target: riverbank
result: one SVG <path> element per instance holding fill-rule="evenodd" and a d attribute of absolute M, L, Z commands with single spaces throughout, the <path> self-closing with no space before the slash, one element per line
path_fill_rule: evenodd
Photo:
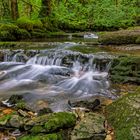
<path fill-rule="evenodd" d="M 44 28 L 42 23 L 38 21 L 37 23 L 24 23 L 20 22 L 16 24 L 0 24 L 0 41 L 19 41 L 23 42 L 34 41 L 41 41 L 49 40 L 49 38 L 58 38 L 58 40 L 62 38 L 68 39 L 69 40 L 79 38 L 83 38 L 84 40 L 84 35 L 88 34 L 92 34 L 92 32 L 86 32 L 88 31 L 82 32 L 68 33 L 64 33 L 66 32 L 60 30 L 55 32 L 53 31 L 48 31 L 48 30 Z M 90 45 L 95 45 L 99 44 L 106 45 L 113 45 L 132 44 L 140 44 L 140 26 L 136 26 L 130 28 L 118 30 L 119 31 L 105 32 L 98 32 L 94 34 L 96 34 L 100 37 L 99 38 L 94 40 L 93 42 L 94 42 L 93 44 L 91 43 Z"/>

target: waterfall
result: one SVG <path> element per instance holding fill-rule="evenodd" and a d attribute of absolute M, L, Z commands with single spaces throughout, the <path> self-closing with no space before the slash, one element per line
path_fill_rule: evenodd
<path fill-rule="evenodd" d="M 106 54 L 101 53 L 97 54 L 83 54 L 79 52 L 75 52 L 63 49 L 59 47 L 55 49 L 35 51 L 36 50 L 31 50 L 27 51 L 21 50 L 10 51 L 10 50 L 3 51 L 4 55 L 3 60 L 0 64 L 0 93 L 4 95 L 8 94 L 8 93 L 12 94 L 13 93 L 24 94 L 28 92 L 34 95 L 38 95 L 34 97 L 41 98 L 55 98 L 56 100 L 73 98 L 77 98 L 87 96 L 100 96 L 98 95 L 110 97 L 113 96 L 109 92 L 108 70 L 109 70 L 111 63 L 111 56 Z"/>

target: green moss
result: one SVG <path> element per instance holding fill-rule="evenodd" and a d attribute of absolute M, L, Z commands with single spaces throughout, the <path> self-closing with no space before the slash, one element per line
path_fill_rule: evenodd
<path fill-rule="evenodd" d="M 140 118 L 140 112 L 139 108 L 140 106 L 138 102 L 135 101 L 140 101 L 140 93 L 139 95 L 140 90 L 136 92 L 138 93 L 134 93 L 124 96 L 123 98 L 119 99 L 112 104 L 106 107 L 107 113 L 107 118 L 109 122 L 114 128 L 115 130 L 116 140 L 129 140 L 138 139 L 135 137 L 139 137 L 139 134 L 137 130 L 140 126 L 140 121 L 139 116 Z"/>
<path fill-rule="evenodd" d="M 19 18 L 16 22 L 16 23 L 20 28 L 25 29 L 29 31 L 33 31 L 32 30 L 37 28 L 38 29 L 42 29 L 43 27 L 43 25 L 41 21 L 39 20 L 30 20 L 26 18 Z"/>
<path fill-rule="evenodd" d="M 22 137 L 22 138 L 17 139 L 20 140 L 63 140 L 63 138 L 61 134 L 62 133 L 56 133 L 52 134 L 40 135 L 30 136 L 32 135 Z"/>
<path fill-rule="evenodd" d="M 17 103 L 16 106 L 17 109 L 25 109 L 26 107 L 26 103 L 23 101 L 21 101 Z"/>
<path fill-rule="evenodd" d="M 36 134 L 40 133 L 45 132 L 44 128 L 41 126 L 36 126 L 38 125 L 34 126 L 33 127 L 30 131 L 32 134 Z"/>
<path fill-rule="evenodd" d="M 16 40 L 15 36 L 13 35 L 8 31 L 0 31 L 0 41 L 9 41 Z"/>
<path fill-rule="evenodd" d="M 48 120 L 45 124 L 45 126 L 44 126 L 47 132 L 52 132 L 57 130 L 61 128 L 69 128 L 74 126 L 76 122 L 76 118 L 74 114 L 65 112 L 58 112 L 60 113 L 55 113 L 50 115 Z"/>
<path fill-rule="evenodd" d="M 125 56 L 127 57 L 120 57 L 113 60 L 112 66 L 110 70 L 111 78 L 111 79 L 113 82 L 124 83 L 134 83 L 139 84 L 140 82 L 140 57 L 135 57 L 133 56 L 129 57 Z"/>
<path fill-rule="evenodd" d="M 4 125 L 4 127 L 7 123 L 12 117 L 12 116 L 16 114 L 16 112 L 11 112 L 13 113 L 2 115 L 0 118 L 0 125 Z"/>
<path fill-rule="evenodd" d="M 16 33 L 19 28 L 17 28 L 19 27 L 13 24 L 2 24 L 0 27 L 0 31 L 7 31 L 12 34 Z"/>
<path fill-rule="evenodd" d="M 135 44 L 137 37 L 139 37 L 140 35 L 140 33 L 134 30 L 121 30 L 119 31 L 114 32 L 110 32 L 100 33 L 100 35 L 99 42 L 103 44 L 108 44 L 106 45 L 110 44 L 114 44 L 118 45 L 123 44 Z"/>
<path fill-rule="evenodd" d="M 71 47 L 67 49 L 70 50 L 83 53 L 87 54 L 90 53 L 94 53 L 98 52 L 103 51 L 103 48 L 95 47 L 91 46 L 93 47 L 81 46 L 73 46 L 75 47 Z"/>
<path fill-rule="evenodd" d="M 19 29 L 19 31 L 18 29 L 16 34 L 17 34 L 16 38 L 17 36 L 17 39 L 24 39 L 31 38 L 31 36 L 29 32 L 27 30 L 23 29 Z"/>

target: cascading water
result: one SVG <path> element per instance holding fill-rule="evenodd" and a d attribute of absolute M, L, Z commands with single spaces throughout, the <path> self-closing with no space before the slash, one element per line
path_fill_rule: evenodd
<path fill-rule="evenodd" d="M 94 54 L 88 54 L 88 55 L 77 52 L 74 52 L 62 49 L 64 45 L 56 49 L 35 51 L 34 50 L 26 51 L 21 50 L 13 51 L 3 51 L 4 55 L 3 62 L 0 63 L 0 93 L 2 97 L 11 95 L 12 94 L 21 94 L 26 95 L 25 97 L 28 101 L 32 102 L 39 99 L 44 99 L 49 100 L 51 107 L 56 111 L 64 109 L 64 105 L 67 100 L 75 98 L 81 98 L 89 96 L 94 96 L 98 95 L 110 97 L 113 96 L 109 92 L 108 70 L 110 65 L 110 58 L 108 55 L 98 54 L 92 55 Z"/>

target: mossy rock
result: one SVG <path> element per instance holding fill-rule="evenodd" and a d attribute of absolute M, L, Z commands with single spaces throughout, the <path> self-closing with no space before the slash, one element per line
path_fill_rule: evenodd
<path fill-rule="evenodd" d="M 74 126 L 76 122 L 76 116 L 74 114 L 66 112 L 60 112 L 58 113 L 54 113 L 50 115 L 48 120 L 45 124 L 45 128 L 47 132 L 52 132 L 62 128 L 64 129 L 65 128 L 69 128 Z"/>
<path fill-rule="evenodd" d="M 0 126 L 5 126 L 9 123 L 8 122 L 12 117 L 12 116 L 16 114 L 16 112 L 11 112 L 11 113 L 3 115 L 4 114 L 0 114 L 1 115 L 0 120 Z"/>
<path fill-rule="evenodd" d="M 45 115 L 41 115 L 43 116 L 36 117 L 29 121 L 25 124 L 25 128 L 26 130 L 30 130 L 31 133 L 40 133 L 40 131 L 42 132 L 46 132 L 48 133 L 60 130 L 61 129 L 65 129 L 70 128 L 74 126 L 76 122 L 76 116 L 74 114 L 66 112 L 61 112 L 57 113 L 52 113 Z"/>
<path fill-rule="evenodd" d="M 140 33 L 138 31 L 132 30 L 122 30 L 114 32 L 109 32 L 101 33 L 100 35 L 99 42 L 102 44 L 107 44 L 105 45 L 112 44 L 118 45 L 125 44 L 135 44 L 137 39 L 140 35 Z"/>
<path fill-rule="evenodd" d="M 130 56 L 132 57 L 128 56 L 130 57 L 125 56 L 127 57 L 121 57 L 114 59 L 110 70 L 110 76 L 111 80 L 115 83 L 115 82 L 120 83 L 130 83 L 139 84 L 140 82 L 140 57 L 136 56 Z"/>
<path fill-rule="evenodd" d="M 62 134 L 60 133 L 53 133 L 53 134 L 39 135 L 28 135 L 21 138 L 18 138 L 18 140 L 64 140 Z"/>
<path fill-rule="evenodd" d="M 107 114 L 107 119 L 111 126 L 113 126 L 115 130 L 116 140 L 138 140 L 140 137 L 140 103 L 139 105 L 140 99 L 140 89 L 136 92 L 138 93 L 133 93 L 125 96 L 120 99 L 117 100 L 112 104 L 106 107 Z"/>

